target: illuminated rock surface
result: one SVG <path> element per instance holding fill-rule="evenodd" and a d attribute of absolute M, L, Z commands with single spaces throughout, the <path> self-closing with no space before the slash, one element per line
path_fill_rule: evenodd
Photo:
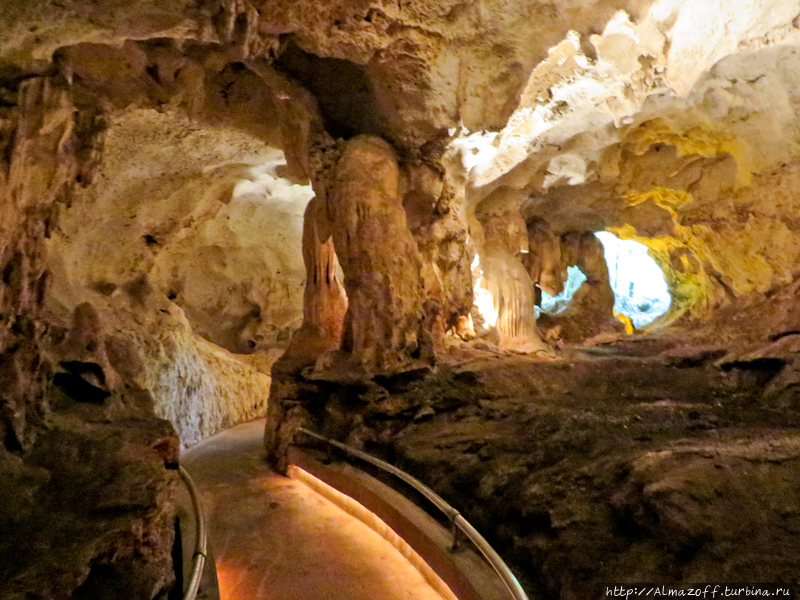
<path fill-rule="evenodd" d="M 107 582 L 117 578 L 144 600 L 166 595 L 170 586 L 171 497 L 177 449 L 268 411 L 267 444 L 279 468 L 297 426 L 310 424 L 351 443 L 389 448 L 471 511 L 543 597 L 578 598 L 604 578 L 686 580 L 796 578 L 800 552 L 785 536 L 796 531 L 796 398 L 800 374 L 795 317 L 800 255 L 800 8 L 799 0 L 556 0 L 377 2 L 369 0 L 249 0 L 97 2 L 0 0 L 0 449 L 2 543 L 0 597 L 108 598 Z M 627 339 L 614 313 L 609 277 L 595 233 L 603 230 L 643 243 L 663 271 L 672 301 L 657 330 Z M 556 294 L 573 264 L 589 278 L 563 313 L 534 322 L 537 289 Z M 460 426 L 469 442 L 438 453 L 436 435 L 448 440 Z M 24 564 L 15 556 L 30 527 L 37 532 Z M 774 501 L 756 505 L 747 490 Z"/>

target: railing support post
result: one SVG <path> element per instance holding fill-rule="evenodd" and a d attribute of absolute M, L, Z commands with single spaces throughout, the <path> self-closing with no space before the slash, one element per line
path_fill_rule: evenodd
<path fill-rule="evenodd" d="M 451 523 L 452 535 L 453 535 L 451 548 L 451 552 L 456 552 L 459 548 L 459 529 L 454 520 L 452 520 Z"/>

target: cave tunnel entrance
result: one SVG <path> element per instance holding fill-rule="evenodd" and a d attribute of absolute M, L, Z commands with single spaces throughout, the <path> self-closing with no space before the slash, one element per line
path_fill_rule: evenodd
<path fill-rule="evenodd" d="M 603 244 L 606 262 L 609 270 L 609 280 L 615 296 L 614 310 L 619 314 L 627 315 L 637 328 L 645 326 L 666 313 L 670 308 L 672 299 L 662 270 L 648 252 L 648 248 L 643 244 L 630 240 L 623 240 L 609 232 L 596 232 L 596 236 Z"/>
<path fill-rule="evenodd" d="M 541 306 L 536 308 L 547 314 L 558 314 L 567 308 L 574 294 L 583 284 L 587 278 L 578 266 L 570 266 L 567 270 L 567 279 L 561 292 L 557 295 L 553 296 L 542 290 L 541 293 Z"/>
<path fill-rule="evenodd" d="M 594 234 L 602 243 L 609 276 L 609 281 L 615 296 L 614 312 L 629 317 L 635 327 L 640 328 L 653 322 L 668 311 L 672 301 L 663 272 L 656 262 L 648 253 L 648 248 L 643 244 L 630 240 L 623 240 L 609 232 L 602 231 Z M 542 290 L 541 309 L 545 314 L 558 314 L 568 307 L 574 294 L 586 280 L 584 273 L 576 266 L 570 266 L 567 271 L 568 276 L 562 292 L 556 296 L 551 296 Z"/>

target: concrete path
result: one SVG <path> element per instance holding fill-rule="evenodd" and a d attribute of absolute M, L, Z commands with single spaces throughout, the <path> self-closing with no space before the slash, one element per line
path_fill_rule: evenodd
<path fill-rule="evenodd" d="M 277 475 L 269 469 L 264 459 L 263 434 L 265 423 L 263 419 L 238 426 L 215 436 L 183 453 L 182 461 L 200 489 L 208 523 L 211 549 L 216 561 L 221 600 L 442 600 L 416 569 L 390 544 L 371 529 L 298 481 Z"/>

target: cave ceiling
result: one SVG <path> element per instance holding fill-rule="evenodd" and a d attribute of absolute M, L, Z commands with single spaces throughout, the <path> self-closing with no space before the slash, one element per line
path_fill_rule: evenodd
<path fill-rule="evenodd" d="M 112 153 L 102 159 L 91 205 L 106 202 L 94 220 L 111 219 L 115 206 L 127 210 L 137 196 L 150 223 L 136 222 L 136 237 L 146 242 L 117 264 L 142 264 L 170 297 L 175 278 L 155 255 L 170 242 L 193 234 L 224 202 L 204 212 L 174 198 L 192 196 L 192 185 L 215 197 L 209 176 L 225 196 L 271 149 L 281 149 L 287 163 L 280 172 L 294 183 L 314 183 L 318 196 L 344 141 L 366 133 L 388 141 L 401 162 L 400 184 L 409 224 L 423 253 L 435 220 L 453 205 L 466 221 L 472 239 L 460 240 L 462 254 L 487 251 L 480 222 L 506 214 L 517 225 L 545 219 L 554 235 L 607 229 L 647 244 L 667 271 L 684 255 L 694 298 L 713 306 L 722 297 L 762 293 L 791 281 L 799 259 L 794 196 L 784 191 L 796 181 L 800 148 L 800 0 L 721 0 L 477 1 L 431 0 L 422 2 L 186 0 L 119 2 L 1 0 L 0 5 L 0 110 L 9 111 L 22 101 L 25 80 L 54 73 L 68 83 L 75 106 L 92 114 L 110 141 L 125 139 L 126 131 L 148 132 L 148 143 L 165 151 L 130 155 L 140 170 L 119 168 Z M 241 332 L 249 326 L 230 325 L 221 336 L 231 349 L 254 343 Z M 128 284 L 136 268 L 121 276 L 84 282 L 88 286 Z M 186 173 L 178 173 L 185 161 L 169 159 L 172 152 L 196 158 Z M 152 172 L 147 193 L 136 193 L 136 177 Z M 302 280 L 296 255 L 292 262 L 294 297 Z M 260 311 L 249 300 L 233 311 L 241 316 Z M 227 131 L 237 151 L 219 150 Z M 295 211 L 296 218 L 309 198 L 304 192 Z M 448 270 L 441 263 L 432 277 L 441 279 Z M 71 222 L 85 223 L 77 208 Z M 167 116 L 158 123 L 150 110 Z"/>
<path fill-rule="evenodd" d="M 126 40 L 171 40 L 187 55 L 190 46 L 229 48 L 221 62 L 260 62 L 312 92 L 328 130 L 335 137 L 369 132 L 386 138 L 401 151 L 413 154 L 432 142 L 454 139 L 453 150 L 463 152 L 477 200 L 501 186 L 533 190 L 602 177 L 597 164 L 609 161 L 606 148 L 633 145 L 638 153 L 646 141 L 657 142 L 658 133 L 635 141 L 635 127 L 665 115 L 661 126 L 677 136 L 713 121 L 718 128 L 738 127 L 731 135 L 755 138 L 747 150 L 756 155 L 739 170 L 765 168 L 795 151 L 794 135 L 783 126 L 792 113 L 792 94 L 800 2 L 781 0 L 750 0 L 743 2 L 666 0 L 594 1 L 428 1 L 422 2 L 316 1 L 88 2 L 78 0 L 27 2 L 6 1 L 2 3 L 0 73 L 6 82 L 49 69 L 54 54 L 71 74 L 86 80 L 122 78 L 125 66 L 97 60 L 101 44 L 124 50 Z M 163 83 L 164 60 L 150 54 L 145 66 Z M 131 102 L 136 97 L 137 83 L 130 77 L 120 83 Z M 776 136 L 758 136 L 769 121 Z"/>

